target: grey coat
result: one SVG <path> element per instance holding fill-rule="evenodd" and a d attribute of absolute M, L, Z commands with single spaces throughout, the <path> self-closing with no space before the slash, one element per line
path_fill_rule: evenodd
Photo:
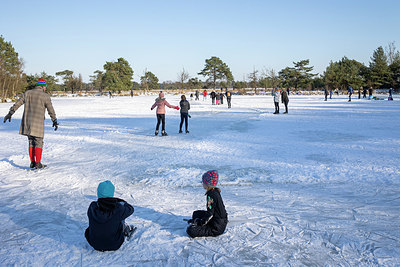
<path fill-rule="evenodd" d="M 22 118 L 21 123 L 19 134 L 23 135 L 39 137 L 44 138 L 44 129 L 45 111 L 47 108 L 47 111 L 52 120 L 52 121 L 56 120 L 56 115 L 49 95 L 43 91 L 42 87 L 36 87 L 35 89 L 29 90 L 23 94 L 21 98 L 10 108 L 10 112 L 13 113 L 22 105 L 24 104 L 24 110 Z"/>
<path fill-rule="evenodd" d="M 181 100 L 180 103 L 180 109 L 181 107 L 180 112 L 183 113 L 188 113 L 190 109 L 190 105 L 188 101 L 186 100 Z"/>

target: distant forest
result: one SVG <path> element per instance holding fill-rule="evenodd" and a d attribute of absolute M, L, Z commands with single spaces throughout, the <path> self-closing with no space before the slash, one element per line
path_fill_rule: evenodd
<path fill-rule="evenodd" d="M 400 88 L 400 53 L 396 48 L 394 42 L 390 43 L 384 49 L 381 45 L 373 52 L 368 66 L 355 60 L 344 56 L 340 61 L 330 62 L 323 74 L 314 74 L 308 58 L 297 62 L 293 62 L 293 66 L 289 66 L 279 71 L 272 69 L 254 70 L 247 74 L 247 80 L 235 80 L 228 65 L 219 58 L 215 56 L 205 60 L 204 68 L 196 74 L 205 78 L 203 80 L 191 77 L 184 68 L 178 73 L 175 81 L 165 82 L 160 83 L 156 75 L 150 71 L 146 69 L 140 78 L 140 82 L 133 82 L 134 71 L 127 60 L 119 58 L 114 62 L 105 62 L 102 70 L 95 70 L 88 83 L 83 82 L 82 74 L 76 74 L 71 70 L 61 70 L 53 76 L 45 72 L 32 75 L 28 75 L 23 71 L 24 65 L 23 60 L 15 50 L 11 42 L 0 36 L 0 100 L 4 101 L 34 87 L 39 77 L 46 80 L 49 91 L 63 91 L 67 92 L 90 91 L 109 91 L 116 92 L 129 90 L 182 89 L 223 88 L 227 87 L 236 89 L 251 88 L 270 88 L 281 87 L 305 90 L 319 90 L 323 88 L 344 90 L 349 86 L 356 88 L 364 87 L 377 89 Z"/>

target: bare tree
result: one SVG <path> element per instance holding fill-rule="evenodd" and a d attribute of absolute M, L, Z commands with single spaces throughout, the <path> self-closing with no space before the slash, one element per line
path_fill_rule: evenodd
<path fill-rule="evenodd" d="M 253 69 L 253 73 L 252 71 L 248 76 L 251 87 L 254 88 L 255 95 L 257 93 L 258 79 L 259 79 L 258 76 L 258 69 L 257 71 L 254 67 Z"/>
<path fill-rule="evenodd" d="M 388 62 L 388 65 L 392 65 L 395 61 L 400 59 L 400 52 L 396 49 L 394 40 L 393 42 L 389 43 L 387 47 L 385 47 L 385 53 L 387 57 Z"/>
<path fill-rule="evenodd" d="M 183 68 L 183 70 L 182 71 L 178 73 L 178 80 L 181 86 L 181 89 L 185 88 L 184 87 L 185 81 L 189 79 L 190 76 L 189 75 L 187 71 Z"/>

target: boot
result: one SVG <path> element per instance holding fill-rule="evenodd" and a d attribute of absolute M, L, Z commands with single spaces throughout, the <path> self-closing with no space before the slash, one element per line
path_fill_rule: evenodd
<path fill-rule="evenodd" d="M 32 169 L 36 168 L 36 162 L 35 161 L 31 161 L 30 166 L 31 170 Z"/>
<path fill-rule="evenodd" d="M 157 136 L 159 132 L 157 129 L 155 132 L 155 136 Z"/>
<path fill-rule="evenodd" d="M 180 128 L 179 133 L 182 133 L 182 130 Z"/>
<path fill-rule="evenodd" d="M 35 165 L 36 169 L 42 169 L 48 166 L 46 165 L 45 165 L 40 162 L 36 162 L 36 167 Z"/>
<path fill-rule="evenodd" d="M 186 130 L 186 134 L 190 133 L 188 132 L 190 131 Z"/>
<path fill-rule="evenodd" d="M 166 132 L 164 131 L 166 130 L 162 130 L 162 136 L 168 136 Z"/>

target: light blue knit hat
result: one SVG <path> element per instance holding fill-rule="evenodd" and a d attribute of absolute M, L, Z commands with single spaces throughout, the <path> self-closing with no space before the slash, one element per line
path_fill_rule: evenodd
<path fill-rule="evenodd" d="M 111 181 L 107 180 L 102 182 L 98 185 L 97 192 L 98 199 L 99 198 L 110 198 L 114 197 L 114 194 L 115 188 Z"/>

